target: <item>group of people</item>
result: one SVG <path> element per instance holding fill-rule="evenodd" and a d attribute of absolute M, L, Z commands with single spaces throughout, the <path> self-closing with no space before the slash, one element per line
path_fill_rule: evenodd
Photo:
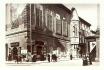
<path fill-rule="evenodd" d="M 21 62 L 22 62 L 22 56 L 20 55 L 15 55 L 14 58 L 15 62 L 18 62 L 16 63 Z M 12 55 L 10 53 L 8 56 L 8 61 L 12 61 Z"/>
<path fill-rule="evenodd" d="M 57 62 L 57 58 L 56 54 L 52 54 L 52 59 L 50 55 L 49 53 L 48 56 L 48 62 L 50 62 L 50 60 L 53 61 L 53 62 Z M 50 58 L 51 58 L 51 59 L 50 59 Z"/>
<path fill-rule="evenodd" d="M 92 58 L 90 54 L 83 54 L 83 59 L 82 57 L 83 62 L 83 66 L 93 65 L 92 64 Z M 51 54 L 53 55 L 48 54 L 47 56 L 48 58 L 48 62 L 53 61 L 53 62 L 57 62 L 57 58 L 59 58 L 55 55 L 57 54 Z M 17 62 L 17 63 L 21 61 L 22 63 L 22 60 L 20 59 L 24 58 L 18 55 L 16 55 L 15 58 L 15 62 Z M 32 58 L 32 62 L 36 62 L 36 56 L 35 54 Z M 9 54 L 8 59 L 8 61 L 11 61 L 12 60 L 12 56 L 13 55 Z M 70 58 L 71 61 L 73 57 L 71 53 Z"/>
<path fill-rule="evenodd" d="M 83 54 L 83 66 L 93 65 L 92 64 L 92 62 L 91 55 L 85 54 Z"/>

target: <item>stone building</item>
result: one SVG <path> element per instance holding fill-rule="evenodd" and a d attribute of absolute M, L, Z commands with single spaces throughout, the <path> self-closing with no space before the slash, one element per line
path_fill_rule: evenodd
<path fill-rule="evenodd" d="M 80 49 L 79 54 L 80 52 L 80 57 L 82 57 L 82 54 L 86 53 L 87 51 L 86 52 L 87 48 L 86 45 L 86 41 L 85 37 L 88 36 L 90 36 L 90 28 L 91 24 L 86 21 L 80 17 L 79 16 L 80 21 L 79 26 L 79 45 Z"/>
<path fill-rule="evenodd" d="M 54 53 L 58 55 L 59 54 L 63 54 L 61 55 L 67 54 L 69 53 L 70 43 L 70 29 L 71 15 L 71 11 L 62 4 L 7 4 L 6 7 L 6 47 L 5 45 L 6 51 L 6 61 L 7 59 L 8 54 L 12 54 L 12 60 L 16 59 L 15 58 L 15 55 L 31 53 L 32 56 L 33 54 L 37 55 L 37 58 L 41 58 L 41 54 L 42 55 L 46 56 L 48 52 L 49 53 L 53 54 Z"/>
<path fill-rule="evenodd" d="M 70 27 L 70 32 L 71 42 L 71 46 L 70 50 L 72 55 L 74 56 L 72 57 L 78 58 L 82 57 L 82 54 L 85 53 L 86 53 L 86 41 L 85 36 L 89 36 L 90 34 L 90 26 L 92 25 L 80 17 L 79 16 L 76 9 L 74 8 L 70 9 L 72 10 L 72 15 Z"/>
<path fill-rule="evenodd" d="M 70 51 L 73 56 L 73 57 L 77 58 L 75 57 L 79 57 L 78 51 L 77 48 L 79 48 L 79 19 L 77 11 L 75 8 L 70 9 L 72 10 L 72 15 L 70 27 L 70 32 L 71 42 L 71 46 Z"/>

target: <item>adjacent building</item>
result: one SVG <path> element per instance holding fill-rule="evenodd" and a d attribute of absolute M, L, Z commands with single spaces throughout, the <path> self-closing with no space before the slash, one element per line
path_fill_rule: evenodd
<path fill-rule="evenodd" d="M 70 31 L 71 43 L 70 54 L 74 55 L 72 56 L 76 58 L 79 57 L 79 49 L 78 51 L 79 45 L 79 19 L 77 11 L 75 8 L 70 9 L 72 10 L 72 16 L 70 26 Z"/>
<path fill-rule="evenodd" d="M 82 57 L 82 53 L 83 54 L 87 52 L 86 40 L 85 37 L 88 36 L 90 36 L 90 28 L 91 24 L 86 21 L 80 17 L 79 16 L 80 21 L 79 26 L 79 45 L 80 49 L 79 54 L 80 52 L 80 57 Z"/>
<path fill-rule="evenodd" d="M 81 55 L 87 52 L 87 50 L 86 52 L 87 48 L 86 45 L 86 41 L 85 37 L 90 35 L 91 34 L 90 31 L 90 26 L 92 25 L 80 17 L 79 16 L 76 9 L 74 8 L 70 9 L 72 10 L 72 16 L 70 26 L 70 30 L 71 44 L 70 52 L 73 56 L 73 57 L 77 58 L 81 58 L 83 56 Z"/>

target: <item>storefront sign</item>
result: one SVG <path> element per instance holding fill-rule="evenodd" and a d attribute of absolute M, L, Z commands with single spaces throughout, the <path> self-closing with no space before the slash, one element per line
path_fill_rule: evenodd
<path fill-rule="evenodd" d="M 21 50 L 21 54 L 26 54 L 27 52 L 27 50 Z"/>
<path fill-rule="evenodd" d="M 40 41 L 35 41 L 35 44 L 40 45 L 44 45 L 44 42 Z"/>
<path fill-rule="evenodd" d="M 12 44 L 11 42 L 11 47 L 14 47 L 19 46 L 19 42 L 13 42 Z"/>

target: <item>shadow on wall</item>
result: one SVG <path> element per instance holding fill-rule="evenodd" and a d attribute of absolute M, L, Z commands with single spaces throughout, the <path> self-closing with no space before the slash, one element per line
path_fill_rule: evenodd
<path fill-rule="evenodd" d="M 40 40 L 42 39 L 41 38 L 45 41 L 47 42 L 47 49 L 49 50 L 51 45 L 52 46 L 54 51 L 55 50 L 59 47 L 61 48 L 61 52 L 65 52 L 65 46 L 61 41 L 60 43 L 61 39 L 55 36 L 54 35 L 53 31 L 51 29 L 44 25 L 44 27 L 43 28 L 35 27 L 35 32 L 37 32 L 33 34 L 37 34 L 36 33 L 38 34 L 42 36 L 43 37 L 41 37 L 37 35 L 35 39 L 36 39 L 36 38 Z M 62 38 L 61 34 L 56 35 L 60 37 Z M 64 39 L 63 41 L 65 41 Z M 47 51 L 49 52 L 51 51 Z M 39 38 L 40 38 L 40 39 L 39 39 Z"/>

